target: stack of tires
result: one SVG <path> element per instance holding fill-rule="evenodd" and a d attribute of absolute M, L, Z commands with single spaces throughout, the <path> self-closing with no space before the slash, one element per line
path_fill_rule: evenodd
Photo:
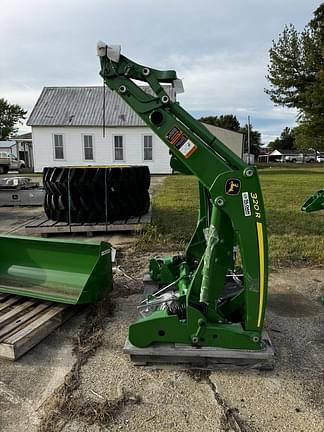
<path fill-rule="evenodd" d="M 150 173 L 147 166 L 134 166 L 130 167 L 89 167 L 85 168 L 77 167 L 52 167 L 44 168 L 43 175 L 43 182 L 46 193 L 45 195 L 44 208 L 47 217 L 52 220 L 73 223 L 109 223 L 119 220 L 126 220 L 131 217 L 139 217 L 148 212 L 150 205 L 150 198 L 148 190 L 150 185 Z"/>

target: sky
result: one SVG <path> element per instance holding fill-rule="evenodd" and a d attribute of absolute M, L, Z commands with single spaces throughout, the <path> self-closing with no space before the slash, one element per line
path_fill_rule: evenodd
<path fill-rule="evenodd" d="M 300 32 L 311 18 L 314 11 L 322 1 L 306 0 L 167 0 L 160 1 L 146 0 L 1 0 L 0 27 L 0 96 L 15 104 L 19 104 L 30 113 L 44 86 L 78 86 L 103 85 L 99 74 L 99 62 L 96 56 L 96 42 L 102 40 L 111 44 L 121 44 L 123 54 L 141 64 L 162 69 L 175 69 L 179 77 L 183 79 L 185 93 L 178 96 L 181 105 L 197 118 L 203 115 L 235 114 L 243 125 L 250 116 L 253 127 L 262 133 L 262 142 L 266 144 L 279 135 L 285 126 L 295 126 L 296 111 L 274 106 L 263 90 L 269 85 L 266 79 L 269 50 L 286 24 L 293 23 Z M 21 134 L 29 130 L 24 124 L 20 129 Z"/>

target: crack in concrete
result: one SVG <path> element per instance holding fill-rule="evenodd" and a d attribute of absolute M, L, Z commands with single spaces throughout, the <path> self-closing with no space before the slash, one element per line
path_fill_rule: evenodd
<path fill-rule="evenodd" d="M 239 432 L 252 432 L 252 429 L 246 425 L 244 421 L 240 418 L 238 409 L 230 407 L 217 390 L 216 386 L 210 378 L 210 372 L 206 378 L 206 383 L 210 388 L 213 394 L 214 398 L 218 405 L 222 408 L 224 417 L 223 422 L 224 432 L 228 432 L 232 431 Z"/>
<path fill-rule="evenodd" d="M 203 370 L 197 371 L 188 371 L 191 377 L 198 382 L 205 382 L 212 392 L 214 398 L 218 405 L 222 409 L 223 413 L 223 417 L 221 421 L 222 426 L 224 432 L 254 432 L 254 430 L 249 426 L 240 418 L 239 411 L 237 408 L 230 407 L 224 398 L 220 394 L 217 390 L 216 386 L 210 377 L 211 371 Z"/>
<path fill-rule="evenodd" d="M 95 406 L 91 402 L 73 398 L 73 393 L 80 387 L 81 368 L 102 344 L 103 340 L 104 321 L 108 316 L 113 314 L 114 305 L 112 303 L 111 298 L 105 298 L 98 304 L 91 307 L 89 311 L 74 343 L 73 353 L 75 354 L 76 360 L 70 371 L 66 376 L 63 384 L 55 390 L 45 403 L 44 408 L 45 413 L 39 426 L 39 432 L 60 432 L 68 422 L 77 417 L 77 412 L 82 418 L 82 412 L 86 405 L 89 409 L 89 413 L 97 408 L 101 408 L 99 417 L 107 421 L 111 419 L 111 413 L 117 408 L 125 406 L 128 396 L 123 395 L 114 405 L 114 401 L 104 401 L 100 406 L 95 401 Z M 95 419 L 92 417 L 93 423 L 96 423 Z M 80 407 L 76 410 L 77 405 Z"/>

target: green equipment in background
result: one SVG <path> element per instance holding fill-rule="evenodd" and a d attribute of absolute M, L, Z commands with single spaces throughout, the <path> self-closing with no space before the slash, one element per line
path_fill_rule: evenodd
<path fill-rule="evenodd" d="M 111 46 L 99 41 L 97 49 L 101 64 L 101 75 L 106 85 L 112 90 L 117 91 L 120 96 L 170 149 L 172 168 L 180 173 L 195 175 L 199 181 L 200 207 L 196 229 L 183 256 L 153 258 L 150 262 L 150 277 L 161 289 L 148 295 L 138 307 L 143 317 L 129 327 L 129 339 L 132 345 L 143 348 L 156 343 L 169 343 L 190 345 L 196 347 L 219 347 L 257 351 L 264 350 L 263 327 L 267 298 L 268 274 L 268 248 L 264 206 L 256 167 L 245 163 L 180 106 L 173 96 L 174 91 L 181 91 L 181 83 L 174 70 L 159 71 L 136 63 L 120 54 L 120 46 Z M 148 92 L 138 85 L 138 81 L 146 83 L 150 88 Z M 163 85 L 172 84 L 171 92 Z"/>
<path fill-rule="evenodd" d="M 105 242 L 91 243 L 83 242 L 20 236 L 11 236 L 1 235 L 0 240 L 0 292 L 13 294 L 74 305 L 77 304 L 94 303 L 100 300 L 104 294 L 111 291 L 112 285 L 111 245 Z"/>
<path fill-rule="evenodd" d="M 306 201 L 303 205 L 301 209 L 303 211 L 307 212 L 311 212 L 318 211 L 324 209 L 324 191 L 323 189 L 316 192 L 309 198 Z"/>
<path fill-rule="evenodd" d="M 324 209 L 324 189 L 321 189 L 313 194 L 311 197 L 306 200 L 301 209 L 303 211 L 308 212 L 312 212 L 322 210 Z M 324 304 L 324 297 L 323 295 L 320 299 L 323 304 Z"/>

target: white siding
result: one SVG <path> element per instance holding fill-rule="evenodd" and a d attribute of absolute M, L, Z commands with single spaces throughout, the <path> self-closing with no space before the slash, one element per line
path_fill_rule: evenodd
<path fill-rule="evenodd" d="M 103 137 L 103 131 L 101 127 L 38 127 L 34 126 L 32 130 L 34 161 L 35 172 L 41 172 L 45 166 L 65 166 L 114 165 L 119 165 L 122 163 L 114 161 L 113 144 L 113 135 L 122 135 L 124 138 L 124 159 L 123 163 L 129 165 L 148 165 L 152 174 L 163 174 L 170 173 L 171 169 L 169 164 L 170 158 L 168 147 L 148 128 L 144 127 L 122 127 L 106 128 L 105 133 L 105 137 Z M 94 161 L 85 161 L 83 150 L 83 134 L 93 135 Z M 64 145 L 64 160 L 54 160 L 53 134 L 62 134 Z M 143 148 L 143 135 L 153 135 L 153 161 L 144 161 Z"/>

